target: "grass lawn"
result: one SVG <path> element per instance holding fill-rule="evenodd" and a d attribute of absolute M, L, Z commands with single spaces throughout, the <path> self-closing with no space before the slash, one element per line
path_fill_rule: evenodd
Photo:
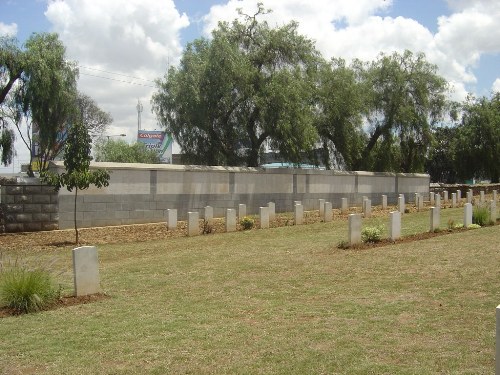
<path fill-rule="evenodd" d="M 336 245 L 347 238 L 347 223 L 342 221 L 309 225 L 194 237 L 133 244 L 104 245 L 99 247 L 101 285 L 110 298 L 99 302 L 20 316 L 0 319 L 0 374 L 270 374 L 485 374 L 494 372 L 495 308 L 500 302 L 500 226 L 457 232 L 425 240 L 362 250 L 339 250 Z M 4 253 L 4 257 L 20 257 L 29 264 L 41 263 L 55 257 L 57 269 L 67 271 L 57 277 L 67 294 L 72 292 L 72 280 L 70 247 L 41 253 Z M 429 230 L 429 211 L 402 216 L 403 236 Z M 463 223 L 463 209 L 442 209 L 441 228 L 446 229 L 448 219 Z M 367 226 L 387 222 L 379 218 L 364 221 Z"/>

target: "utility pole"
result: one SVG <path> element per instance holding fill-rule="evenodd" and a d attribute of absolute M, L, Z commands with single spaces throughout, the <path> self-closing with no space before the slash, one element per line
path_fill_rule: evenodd
<path fill-rule="evenodd" d="M 138 103 L 136 107 L 138 114 L 138 131 L 141 130 L 141 114 L 143 110 L 143 106 L 139 99 L 138 98 Z"/>

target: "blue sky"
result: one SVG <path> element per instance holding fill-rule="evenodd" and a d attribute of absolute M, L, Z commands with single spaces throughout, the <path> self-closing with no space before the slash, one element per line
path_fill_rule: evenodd
<path fill-rule="evenodd" d="M 111 134 L 126 133 L 130 142 L 135 138 L 137 127 L 137 114 L 135 108 L 139 99 L 144 105 L 143 122 L 145 128 L 155 129 L 157 125 L 149 104 L 154 89 L 152 80 L 163 76 L 168 64 L 177 64 L 186 43 L 201 36 L 207 37 L 218 21 L 234 19 L 237 15 L 236 9 L 241 8 L 248 13 L 255 11 L 257 0 L 70 0 L 60 1 L 32 0 L 0 0 L 0 33 L 15 35 L 22 43 L 33 32 L 56 31 L 67 47 L 67 58 L 80 62 L 79 90 L 93 97 L 103 109 L 113 114 L 114 122 L 109 130 Z M 453 86 L 451 98 L 461 101 L 469 91 L 479 95 L 488 95 L 494 90 L 500 90 L 500 0 L 309 0 L 265 0 L 264 6 L 273 10 L 266 21 L 277 25 L 296 19 L 300 25 L 299 31 L 316 41 L 316 45 L 325 57 L 359 58 L 372 61 L 380 52 L 389 53 L 406 49 L 424 52 L 429 61 L 437 65 L 440 72 Z M 17 159 L 22 162 L 26 155 L 21 152 Z"/>

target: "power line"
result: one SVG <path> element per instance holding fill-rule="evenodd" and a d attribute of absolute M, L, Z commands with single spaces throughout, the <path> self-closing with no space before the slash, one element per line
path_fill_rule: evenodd
<path fill-rule="evenodd" d="M 152 82 L 154 83 L 155 81 L 133 76 L 120 73 L 117 73 L 100 69 L 79 65 L 80 68 L 96 71 L 125 77 L 134 79 L 141 80 L 148 82 Z"/>
<path fill-rule="evenodd" d="M 155 86 L 149 85 L 144 84 L 135 82 L 127 81 L 114 78 L 101 76 L 85 73 L 81 73 L 79 74 L 84 75 L 99 78 L 116 81 L 118 82 L 125 83 L 133 85 L 143 86 L 145 87 L 156 88 Z"/>

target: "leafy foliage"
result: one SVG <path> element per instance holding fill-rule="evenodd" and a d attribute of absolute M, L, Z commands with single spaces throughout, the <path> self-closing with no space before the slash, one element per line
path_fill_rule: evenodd
<path fill-rule="evenodd" d="M 57 300 L 59 296 L 59 290 L 55 286 L 50 271 L 43 268 L 29 269 L 17 261 L 13 264 L 8 264 L 0 263 L 0 305 L 8 307 L 12 309 L 17 313 L 29 313 L 42 310 Z"/>
<path fill-rule="evenodd" d="M 179 69 L 171 68 L 163 81 L 157 81 L 158 91 L 153 97 L 153 108 L 160 122 L 179 144 L 188 162 L 212 165 L 239 165 L 258 166 L 260 154 L 266 145 L 279 152 L 281 156 L 291 162 L 300 162 L 304 151 L 312 149 L 317 136 L 313 121 L 313 107 L 312 103 L 318 63 L 320 58 L 311 41 L 298 34 L 296 22 L 292 22 L 277 28 L 270 28 L 266 22 L 260 22 L 256 19 L 265 12 L 260 2 L 257 11 L 253 16 L 241 14 L 243 21 L 236 20 L 231 24 L 221 23 L 213 33 L 211 40 L 199 39 L 187 45 Z"/>
<path fill-rule="evenodd" d="M 253 228 L 255 224 L 255 220 L 247 215 L 240 220 L 240 225 L 242 226 L 243 230 L 249 230 Z"/>
<path fill-rule="evenodd" d="M 382 240 L 382 236 L 384 228 L 382 224 L 378 226 L 370 226 L 363 228 L 363 229 L 361 233 L 361 237 L 363 242 L 369 242 L 374 243 L 379 242 Z"/>
<path fill-rule="evenodd" d="M 480 226 L 484 226 L 489 224 L 490 220 L 490 215 L 488 207 L 479 205 L 481 206 L 478 206 L 474 207 L 472 216 L 472 220 L 473 224 L 476 224 Z"/>
<path fill-rule="evenodd" d="M 147 148 L 145 144 L 138 142 L 130 144 L 122 140 L 116 140 L 110 139 L 108 140 L 102 140 L 97 143 L 95 149 L 95 157 L 96 161 L 101 162 L 137 163 L 144 163 L 155 164 L 160 163 L 160 158 L 157 152 Z"/>
<path fill-rule="evenodd" d="M 67 140 L 65 147 L 64 160 L 65 172 L 58 174 L 48 171 L 41 174 L 42 180 L 54 186 L 58 191 L 61 187 L 65 186 L 70 193 L 75 188 L 74 213 L 74 219 L 76 238 L 76 242 L 78 245 L 78 231 L 76 217 L 76 207 L 78 190 L 83 190 L 89 188 L 91 184 L 99 188 L 104 186 L 108 186 L 110 176 L 107 171 L 98 169 L 94 170 L 90 170 L 90 162 L 93 158 L 90 156 L 91 148 L 91 140 L 86 127 L 80 122 L 76 122 L 69 130 Z"/>

